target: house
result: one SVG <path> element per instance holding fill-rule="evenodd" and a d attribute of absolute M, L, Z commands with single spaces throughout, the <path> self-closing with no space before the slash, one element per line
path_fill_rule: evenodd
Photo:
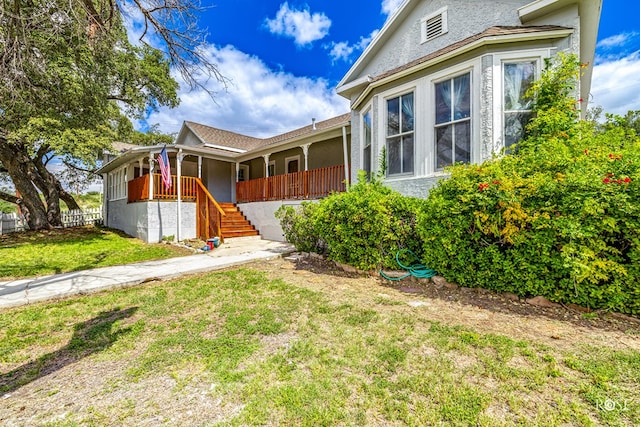
<path fill-rule="evenodd" d="M 505 0 L 501 1 L 465 0 L 406 0 L 339 83 L 337 92 L 351 101 L 352 151 L 352 173 L 359 169 L 369 172 L 377 172 L 380 156 L 386 156 L 386 184 L 406 195 L 425 197 L 430 189 L 444 174 L 444 168 L 456 162 L 481 163 L 518 141 L 531 114 L 529 103 L 523 100 L 523 95 L 531 82 L 540 76 L 545 60 L 560 52 L 577 53 L 582 63 L 593 63 L 602 0 Z M 589 98 L 592 67 L 587 67 L 580 81 L 579 96 L 583 112 Z"/>
<path fill-rule="evenodd" d="M 502 153 L 520 139 L 531 115 L 530 104 L 522 97 L 531 83 L 540 76 L 545 60 L 561 52 L 577 54 L 583 63 L 593 64 L 602 0 L 405 0 L 340 82 L 336 91 L 351 102 L 350 113 L 267 139 L 254 138 L 186 121 L 175 143 L 168 148 L 174 185 L 167 189 L 162 184 L 155 160 L 162 147 L 133 147 L 107 162 L 101 169 L 105 185 L 105 223 L 147 241 L 157 241 L 169 234 L 181 239 L 217 235 L 224 237 L 249 234 L 254 226 L 264 238 L 282 240 L 282 231 L 272 214 L 281 205 L 322 197 L 333 191 L 343 191 L 359 169 L 374 174 L 384 162 L 386 184 L 406 195 L 425 197 L 438 180 L 445 176 L 444 168 L 456 162 L 479 163 Z M 589 96 L 592 67 L 587 67 L 579 82 L 578 97 L 584 112 Z M 252 225 L 244 223 L 238 208 Z"/>
<path fill-rule="evenodd" d="M 147 242 L 157 242 L 170 236 L 178 240 L 197 238 L 205 239 L 216 236 L 223 238 L 258 235 L 274 240 L 283 240 L 282 231 L 273 213 L 284 204 L 299 204 L 303 201 L 323 197 L 335 191 L 345 191 L 349 181 L 350 125 L 350 113 L 319 122 L 312 121 L 310 125 L 266 139 L 256 138 L 192 122 L 184 122 L 174 144 L 165 146 L 135 146 L 120 143 L 114 144 L 114 153 L 105 153 L 103 165 L 97 172 L 103 175 L 104 195 L 104 224 L 122 230 Z M 163 182 L 157 157 L 164 148 L 167 153 L 171 174 L 171 186 L 166 186 Z"/>

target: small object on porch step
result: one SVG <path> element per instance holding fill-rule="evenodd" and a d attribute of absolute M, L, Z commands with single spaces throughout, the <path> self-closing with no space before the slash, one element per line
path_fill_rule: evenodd
<path fill-rule="evenodd" d="M 207 252 L 205 251 L 210 251 L 211 249 L 211 248 L 207 242 L 207 245 L 206 245 L 201 248 L 201 250 Z"/>

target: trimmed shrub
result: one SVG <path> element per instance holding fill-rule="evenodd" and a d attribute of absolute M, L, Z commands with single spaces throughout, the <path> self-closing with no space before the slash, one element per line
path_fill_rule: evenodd
<path fill-rule="evenodd" d="M 371 182 L 366 182 L 366 177 L 361 174 L 358 183 L 352 186 L 348 192 L 335 194 L 321 200 L 310 209 L 307 203 L 297 212 L 290 207 L 278 209 L 277 215 L 285 231 L 286 238 L 300 250 L 319 252 L 325 251 L 329 259 L 351 265 L 362 270 L 369 270 L 382 267 L 391 268 L 396 267 L 395 255 L 401 249 L 406 248 L 420 254 L 422 245 L 415 231 L 418 209 L 425 201 L 406 197 L 386 187 L 375 176 Z"/>

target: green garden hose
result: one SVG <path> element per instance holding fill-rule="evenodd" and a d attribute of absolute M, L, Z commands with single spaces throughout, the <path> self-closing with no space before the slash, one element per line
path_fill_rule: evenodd
<path fill-rule="evenodd" d="M 390 277 L 381 270 L 380 275 L 384 278 L 388 280 L 394 281 L 398 281 L 408 277 L 413 276 L 417 278 L 429 278 L 433 277 L 437 274 L 436 271 L 428 268 L 423 264 L 419 262 L 419 259 L 415 253 L 408 249 L 400 249 L 396 254 L 395 258 L 397 263 L 402 269 L 407 271 L 407 273 L 399 277 Z M 403 264 L 400 260 L 400 256 L 402 252 L 407 252 L 413 256 L 414 262 L 407 266 Z"/>

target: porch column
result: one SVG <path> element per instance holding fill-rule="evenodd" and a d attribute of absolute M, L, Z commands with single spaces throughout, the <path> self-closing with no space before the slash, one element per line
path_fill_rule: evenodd
<path fill-rule="evenodd" d="M 343 140 L 343 146 L 344 166 L 345 182 L 345 186 L 348 190 L 349 186 L 349 174 L 350 176 L 349 169 L 348 146 L 347 137 L 346 126 L 342 126 Z"/>
<path fill-rule="evenodd" d="M 153 200 L 154 190 L 154 181 L 153 176 L 155 164 L 153 156 L 153 153 L 150 153 L 149 158 L 149 193 L 148 198 L 149 200 Z"/>
<path fill-rule="evenodd" d="M 265 177 L 269 177 L 269 162 L 270 154 L 265 154 L 267 155 L 263 155 L 263 156 L 265 163 Z"/>
<path fill-rule="evenodd" d="M 177 242 L 181 241 L 181 166 L 184 156 L 181 149 L 180 148 L 176 157 L 177 181 L 177 213 L 176 236 L 176 240 Z"/>
<path fill-rule="evenodd" d="M 236 162 L 235 165 L 235 181 L 236 183 L 239 182 L 239 176 L 240 166 L 240 162 Z M 249 178 L 247 177 L 245 177 L 245 180 Z"/>
<path fill-rule="evenodd" d="M 139 167 L 139 172 L 138 177 L 141 177 L 143 174 L 143 166 L 144 158 L 140 158 L 138 161 Z"/>
<path fill-rule="evenodd" d="M 304 171 L 308 171 L 308 153 L 311 143 L 309 143 L 301 146 L 303 152 L 304 158 Z"/>
<path fill-rule="evenodd" d="M 198 178 L 201 179 L 202 177 L 202 156 L 198 156 Z"/>

